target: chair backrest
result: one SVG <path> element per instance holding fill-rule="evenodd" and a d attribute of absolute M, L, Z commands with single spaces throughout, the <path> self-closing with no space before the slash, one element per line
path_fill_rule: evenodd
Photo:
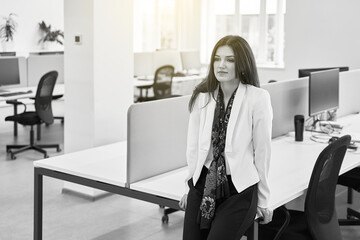
<path fill-rule="evenodd" d="M 306 214 L 308 229 L 315 240 L 338 240 L 342 239 L 335 207 L 335 191 L 339 173 L 347 148 L 350 143 L 351 138 L 349 135 L 345 135 L 327 146 L 319 155 L 314 167 L 311 177 L 305 202 L 305 214 Z"/>
<path fill-rule="evenodd" d="M 174 67 L 171 65 L 165 65 L 158 68 L 155 73 L 153 89 L 155 98 L 163 98 L 170 97 L 171 95 L 172 81 L 174 73 Z"/>
<path fill-rule="evenodd" d="M 38 84 L 37 90 L 35 98 L 35 108 L 38 115 L 45 123 L 49 124 L 53 123 L 52 102 L 52 97 L 53 91 L 58 75 L 57 71 L 51 71 L 42 76 Z"/>

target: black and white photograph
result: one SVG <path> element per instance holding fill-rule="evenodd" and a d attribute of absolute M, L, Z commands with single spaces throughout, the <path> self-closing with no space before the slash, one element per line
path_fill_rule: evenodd
<path fill-rule="evenodd" d="M 360 93 L 360 1 L 354 0 L 136 0 L 0 0 L 0 240 L 353 240 L 360 239 Z"/>

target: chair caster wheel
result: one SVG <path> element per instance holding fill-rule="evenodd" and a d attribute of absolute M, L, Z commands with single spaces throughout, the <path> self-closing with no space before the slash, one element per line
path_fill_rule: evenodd
<path fill-rule="evenodd" d="M 11 153 L 11 158 L 10 156 L 11 160 L 15 160 L 16 158 L 16 156 L 12 154 Z"/>
<path fill-rule="evenodd" d="M 57 148 L 57 152 L 61 152 L 61 148 Z"/>
<path fill-rule="evenodd" d="M 49 155 L 44 155 L 44 158 L 49 158 Z"/>
<path fill-rule="evenodd" d="M 169 220 L 169 219 L 168 215 L 164 215 L 162 218 L 162 223 L 168 224 Z"/>

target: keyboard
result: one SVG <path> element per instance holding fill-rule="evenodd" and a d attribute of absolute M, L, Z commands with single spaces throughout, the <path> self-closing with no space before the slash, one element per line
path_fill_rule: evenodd
<path fill-rule="evenodd" d="M 32 93 L 32 91 L 30 90 L 28 91 L 24 91 L 14 92 L 0 93 L 0 97 L 7 97 L 21 95 Z"/>

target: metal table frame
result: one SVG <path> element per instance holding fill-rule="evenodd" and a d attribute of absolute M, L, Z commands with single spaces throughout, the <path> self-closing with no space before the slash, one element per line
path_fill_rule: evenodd
<path fill-rule="evenodd" d="M 164 209 L 164 216 L 176 210 L 180 210 L 177 200 L 167 198 L 135 190 L 129 188 L 90 179 L 45 168 L 39 167 L 34 167 L 34 233 L 33 231 L 34 240 L 42 240 L 43 212 L 43 176 L 45 176 L 57 179 L 75 183 L 86 186 L 98 189 L 112 193 L 145 201 L 163 206 L 169 207 L 169 209 Z"/>

